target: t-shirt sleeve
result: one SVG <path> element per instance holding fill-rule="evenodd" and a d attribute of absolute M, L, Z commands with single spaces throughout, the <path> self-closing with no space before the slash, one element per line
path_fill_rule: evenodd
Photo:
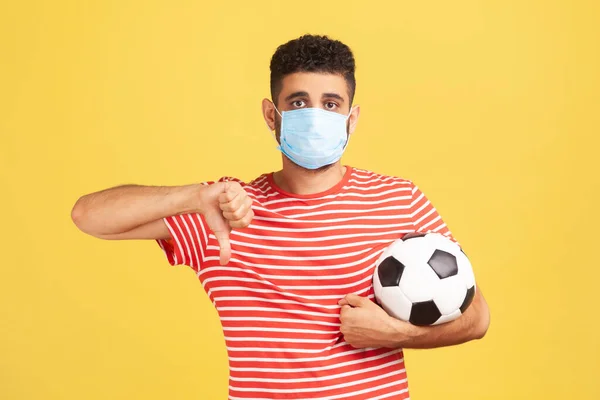
<path fill-rule="evenodd" d="M 167 239 L 158 239 L 157 243 L 163 251 L 168 261 L 172 265 L 186 265 L 191 267 L 198 273 L 204 260 L 205 254 L 207 247 L 210 231 L 203 216 L 198 213 L 191 213 L 165 217 L 163 220 L 169 230 L 171 238 Z M 201 184 L 208 185 L 212 184 L 215 182 L 204 182 Z"/>
<path fill-rule="evenodd" d="M 171 235 L 171 239 L 158 239 L 157 242 L 162 249 L 171 265 L 186 265 L 192 267 L 195 271 L 199 271 L 204 259 L 204 254 L 207 247 L 208 239 L 208 228 L 201 214 L 196 213 L 191 214 L 185 214 L 167 217 L 163 219 Z"/>
<path fill-rule="evenodd" d="M 168 261 L 172 265 L 186 265 L 191 267 L 194 271 L 199 272 L 204 263 L 208 245 L 212 232 L 205 221 L 204 216 L 198 213 L 191 213 L 165 217 L 163 219 L 170 233 L 170 239 L 158 239 L 157 242 L 163 251 Z M 244 186 L 244 182 L 234 177 L 223 177 L 217 182 L 230 181 L 235 181 Z M 216 181 L 202 182 L 203 185 L 213 185 Z M 212 239 L 215 239 L 213 234 Z"/>
<path fill-rule="evenodd" d="M 458 242 L 453 236 L 450 230 L 433 205 L 420 189 L 412 182 L 411 213 L 412 221 L 416 232 L 430 233 L 431 232 L 440 233 L 458 244 Z"/>

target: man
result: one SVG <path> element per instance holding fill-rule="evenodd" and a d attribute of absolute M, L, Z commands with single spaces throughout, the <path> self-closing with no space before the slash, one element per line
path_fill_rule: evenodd
<path fill-rule="evenodd" d="M 194 269 L 218 312 L 225 335 L 230 367 L 229 399 L 405 399 L 409 397 L 402 348 L 429 348 L 454 345 L 483 337 L 489 324 L 488 309 L 479 289 L 467 312 L 455 321 L 435 327 L 417 327 L 390 317 L 373 300 L 372 278 L 375 262 L 383 249 L 409 231 L 435 231 L 452 238 L 451 233 L 425 196 L 410 180 L 381 175 L 343 165 L 339 162 L 358 121 L 360 108 L 352 105 L 355 88 L 355 65 L 352 51 L 343 43 L 321 36 L 306 35 L 280 46 L 271 59 L 271 100 L 262 100 L 263 117 L 280 144 L 283 166 L 279 172 L 264 174 L 248 184 L 233 178 L 178 187 L 121 186 L 81 197 L 73 208 L 72 219 L 82 231 L 102 239 L 156 239 L 172 265 L 187 265 Z"/>

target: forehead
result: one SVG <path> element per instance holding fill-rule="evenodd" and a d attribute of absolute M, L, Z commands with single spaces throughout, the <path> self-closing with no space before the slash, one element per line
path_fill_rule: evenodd
<path fill-rule="evenodd" d="M 301 91 L 306 92 L 312 97 L 320 97 L 324 93 L 335 93 L 340 95 L 347 101 L 349 98 L 348 87 L 346 81 L 342 75 L 337 74 L 310 72 L 297 72 L 285 76 L 282 81 L 282 86 L 279 99 L 283 99 L 292 93 Z"/>

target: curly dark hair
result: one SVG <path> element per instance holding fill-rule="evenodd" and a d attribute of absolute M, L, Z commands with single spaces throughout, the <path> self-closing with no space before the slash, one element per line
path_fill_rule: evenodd
<path fill-rule="evenodd" d="M 331 39 L 326 36 L 304 35 L 279 46 L 271 58 L 270 69 L 271 73 L 270 78 L 271 97 L 275 103 L 281 90 L 283 78 L 287 75 L 298 72 L 317 72 L 337 74 L 341 75 L 346 79 L 351 105 L 353 100 L 356 87 L 355 72 L 355 62 L 353 54 L 349 47 L 340 41 Z"/>

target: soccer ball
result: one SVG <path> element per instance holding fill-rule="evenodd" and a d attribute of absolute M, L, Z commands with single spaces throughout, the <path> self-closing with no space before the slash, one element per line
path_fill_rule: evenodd
<path fill-rule="evenodd" d="M 373 283 L 376 300 L 388 314 L 398 319 L 420 326 L 437 325 L 451 321 L 462 315 L 472 302 L 476 291 L 475 280 L 470 261 L 458 245 L 443 235 L 436 233 L 409 233 L 386 248 L 376 263 Z"/>

